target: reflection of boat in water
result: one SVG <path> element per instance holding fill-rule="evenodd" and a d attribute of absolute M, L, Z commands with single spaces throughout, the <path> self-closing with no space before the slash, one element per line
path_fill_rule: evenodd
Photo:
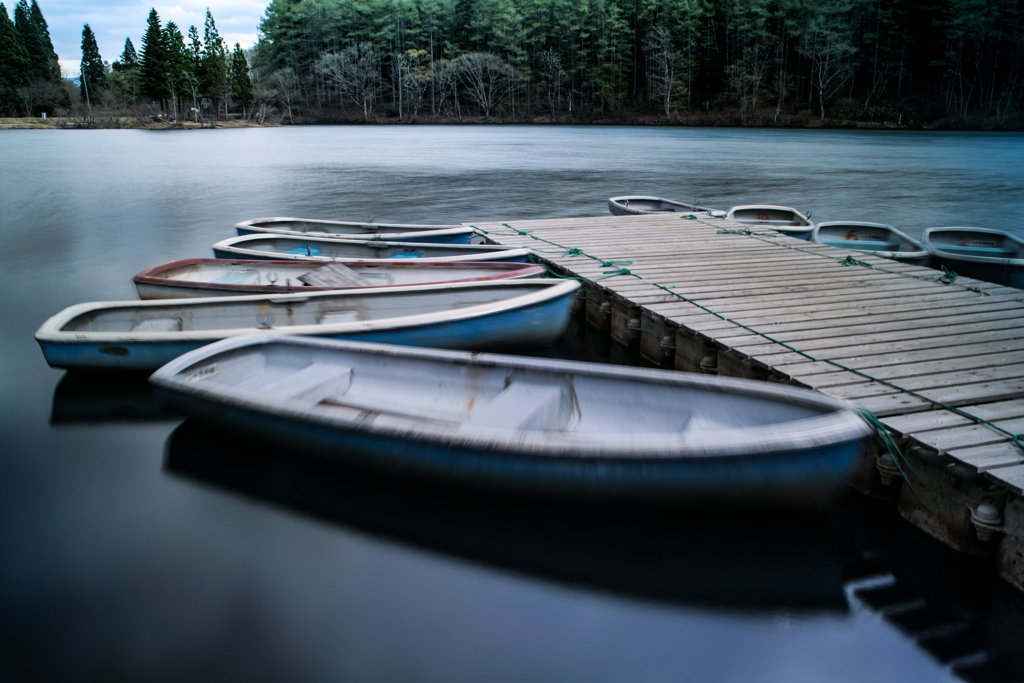
<path fill-rule="evenodd" d="M 66 372 L 54 390 L 50 423 L 55 425 L 103 422 L 130 422 L 180 420 L 182 415 L 158 401 L 148 380 L 149 372 L 130 372 L 116 373 L 78 370 Z"/>
<path fill-rule="evenodd" d="M 272 444 L 187 419 L 169 438 L 165 466 L 168 471 L 347 527 L 425 549 L 558 582 L 654 600 L 747 610 L 787 609 L 845 611 L 840 551 L 826 522 L 816 515 L 783 511 L 750 513 L 740 510 L 570 501 L 478 492 L 465 488 L 429 485 L 411 477 L 386 476 L 297 453 L 293 446 L 284 451 Z"/>

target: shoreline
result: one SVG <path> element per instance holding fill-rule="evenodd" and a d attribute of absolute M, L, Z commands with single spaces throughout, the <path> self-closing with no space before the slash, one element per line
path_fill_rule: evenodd
<path fill-rule="evenodd" d="M 317 125 L 386 125 L 403 126 L 426 125 L 466 126 L 483 125 L 540 126 L 563 125 L 686 128 L 732 128 L 778 130 L 881 130 L 991 132 L 1021 132 L 1024 127 L 987 125 L 975 126 L 960 125 L 947 119 L 928 122 L 908 121 L 871 121 L 841 118 L 820 119 L 805 113 L 780 115 L 778 119 L 758 117 L 756 123 L 744 122 L 737 112 L 695 114 L 663 120 L 660 116 L 647 114 L 571 120 L 546 116 L 509 121 L 499 118 L 467 117 L 457 120 L 440 114 L 421 116 L 417 118 L 378 115 L 369 120 L 349 116 L 344 113 L 296 117 L 291 121 L 278 120 L 261 123 L 239 119 L 214 120 L 202 122 L 169 120 L 148 116 L 99 115 L 91 118 L 58 116 L 49 117 L 46 121 L 36 117 L 0 117 L 0 130 L 36 129 L 71 130 L 120 129 L 145 130 L 190 130 L 228 128 L 258 128 Z"/>

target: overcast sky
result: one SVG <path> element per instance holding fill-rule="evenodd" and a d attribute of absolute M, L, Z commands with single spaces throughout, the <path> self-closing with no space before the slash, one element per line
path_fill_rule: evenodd
<path fill-rule="evenodd" d="M 173 20 L 186 38 L 189 25 L 196 25 L 202 37 L 206 11 L 208 6 L 219 32 L 231 49 L 237 41 L 244 48 L 255 44 L 259 21 L 270 0 L 179 0 L 164 4 L 143 0 L 36 0 L 46 22 L 63 70 L 67 76 L 78 76 L 81 53 L 81 37 L 83 25 L 88 23 L 96 37 L 101 56 L 108 63 L 118 59 L 123 50 L 126 38 L 130 38 L 137 52 L 141 50 L 141 39 L 146 28 L 149 9 L 156 8 L 162 27 Z M 11 18 L 16 0 L 2 0 Z"/>

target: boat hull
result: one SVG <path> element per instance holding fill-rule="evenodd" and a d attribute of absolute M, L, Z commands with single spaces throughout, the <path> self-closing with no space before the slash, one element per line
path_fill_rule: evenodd
<path fill-rule="evenodd" d="M 913 265 L 928 266 L 931 259 L 929 251 L 921 243 L 893 227 L 885 224 L 850 221 L 830 221 L 820 223 L 813 229 L 811 241 L 838 248 L 859 251 Z"/>
<path fill-rule="evenodd" d="M 960 275 L 1024 290 L 1024 241 L 1004 231 L 965 227 L 928 228 L 923 238 L 931 253 L 932 267 L 944 267 Z"/>
<path fill-rule="evenodd" d="M 346 240 L 335 238 L 302 239 L 284 235 L 268 235 L 245 236 L 223 240 L 212 246 L 215 258 L 229 259 L 312 261 L 356 261 L 372 263 L 393 263 L 398 259 L 419 259 L 442 262 L 461 261 L 487 261 L 526 262 L 530 250 L 487 245 L 449 245 L 423 242 L 415 243 L 374 240 Z"/>
<path fill-rule="evenodd" d="M 771 205 L 742 205 L 731 208 L 726 215 L 726 220 L 732 220 L 755 227 L 767 228 L 788 236 L 807 241 L 811 240 L 813 231 L 815 226 L 807 217 L 797 210 L 790 207 Z"/>
<path fill-rule="evenodd" d="M 562 336 L 568 326 L 577 287 L 571 287 L 559 296 L 496 312 L 473 314 L 434 323 L 412 323 L 398 321 L 393 326 L 385 319 L 375 329 L 347 329 L 336 331 L 325 325 L 323 331 L 311 331 L 307 325 L 293 332 L 284 326 L 266 330 L 278 334 L 301 334 L 318 338 L 356 340 L 400 345 L 470 350 L 523 346 L 542 346 L 552 344 Z M 212 334 L 204 338 L 156 338 L 149 340 L 133 339 L 115 335 L 97 339 L 76 339 L 72 333 L 59 339 L 41 337 L 37 332 L 37 339 L 45 359 L 51 367 L 73 369 L 153 370 L 184 354 L 224 338 L 253 333 L 251 327 Z"/>
<path fill-rule="evenodd" d="M 357 286 L 306 286 L 297 277 L 310 271 L 311 266 L 301 262 L 292 261 L 204 259 L 184 259 L 151 267 L 135 276 L 134 282 L 142 300 L 266 294 L 307 293 L 361 287 Z M 367 272 L 379 273 L 373 280 L 401 279 L 403 281 L 391 284 L 368 284 L 363 286 L 375 288 L 420 284 L 429 284 L 543 277 L 545 270 L 543 266 L 497 262 L 438 262 L 418 261 L 414 263 L 393 262 L 384 265 L 365 268 L 366 263 L 350 263 L 358 275 L 370 277 Z M 286 284 L 242 284 L 221 282 L 211 276 L 236 267 L 241 270 L 255 273 L 254 277 L 262 281 L 270 278 Z M 204 281 L 165 277 L 162 273 L 212 266 L 210 280 Z"/>
<path fill-rule="evenodd" d="M 940 268 L 944 266 L 958 275 L 1024 290 L 1024 260 L 1016 259 L 995 259 L 960 257 L 935 250 L 932 254 L 931 259 L 933 267 Z"/>
<path fill-rule="evenodd" d="M 239 236 L 258 234 L 282 235 L 296 237 L 312 237 L 334 239 L 356 239 L 398 241 L 416 243 L 455 244 L 468 244 L 475 233 L 472 228 L 454 228 L 442 230 L 424 230 L 409 232 L 376 231 L 368 229 L 363 232 L 355 232 L 335 233 L 327 232 L 290 230 L 283 228 L 248 226 L 239 225 L 235 227 Z"/>
<path fill-rule="evenodd" d="M 287 445 L 299 444 L 321 455 L 360 466 L 457 481 L 461 484 L 516 491 L 539 491 L 554 495 L 610 496 L 647 499 L 732 500 L 743 503 L 762 502 L 817 504 L 833 495 L 862 456 L 862 446 L 857 440 L 827 447 L 775 452 L 770 457 L 756 456 L 725 459 L 607 459 L 599 462 L 567 458 L 540 458 L 520 453 L 499 453 L 411 441 L 390 439 L 354 430 L 329 427 L 313 422 L 303 422 L 235 405 L 212 405 L 202 400 L 157 388 L 160 398 L 184 413 L 203 419 L 226 423 L 241 431 L 263 435 Z"/>
<path fill-rule="evenodd" d="M 231 340 L 179 360 L 158 371 L 151 380 L 175 406 L 187 412 L 362 465 L 458 480 L 467 484 L 550 492 L 653 497 L 738 496 L 748 501 L 765 495 L 816 498 L 840 483 L 858 459 L 868 426 L 840 402 L 810 392 L 734 379 L 697 377 L 663 371 L 510 357 L 399 350 L 380 346 L 340 349 L 345 356 L 334 358 L 331 343 L 306 340 L 245 339 Z M 592 426 L 579 433 L 549 429 L 514 415 L 521 410 L 542 412 L 541 424 L 561 410 L 536 394 L 522 403 L 500 402 L 505 393 L 539 380 L 568 388 L 574 413 Z M 671 394 L 681 401 L 680 411 L 704 426 L 692 442 L 679 436 L 676 417 L 649 418 L 618 433 L 617 425 L 632 424 L 633 416 L 610 416 L 631 392 L 655 392 L 652 407 Z M 406 400 L 389 401 L 389 371 L 421 387 L 433 376 L 446 378 L 438 393 L 419 398 L 418 410 Z M 315 368 L 316 389 L 280 383 L 281 375 L 258 362 L 263 344 L 279 349 L 275 368 Z M 454 412 L 476 414 L 502 415 L 490 427 L 452 421 Z M 733 433 L 724 423 L 706 422 L 706 414 L 730 415 L 742 427 Z M 360 402 L 368 389 L 386 383 L 376 401 Z M 293 348 L 315 347 L 312 357 L 288 355 Z M 252 380 L 272 383 L 274 389 L 259 393 Z M 765 412 L 752 419 L 744 414 L 760 404 Z M 433 418 L 424 422 L 415 416 L 424 410 Z M 490 393 L 505 378 L 497 398 Z M 387 408 L 374 408 L 383 399 Z"/>
<path fill-rule="evenodd" d="M 623 196 L 610 198 L 607 203 L 610 214 L 619 216 L 638 215 L 656 215 L 678 213 L 705 213 L 721 215 L 726 213 L 697 205 L 651 196 Z"/>

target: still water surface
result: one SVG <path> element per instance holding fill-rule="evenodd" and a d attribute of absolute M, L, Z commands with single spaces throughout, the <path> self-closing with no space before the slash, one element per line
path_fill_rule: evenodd
<path fill-rule="evenodd" d="M 724 208 L 741 203 L 778 203 L 812 211 L 815 220 L 852 219 L 891 223 L 915 235 L 933 225 L 982 225 L 1024 234 L 1024 136 L 993 134 L 533 127 L 293 127 L 276 129 L 193 131 L 0 131 L 0 616 L 0 680 L 244 680 L 927 681 L 957 680 L 951 655 L 935 656 L 858 596 L 865 576 L 886 576 L 932 560 L 895 552 L 921 540 L 857 500 L 828 515 L 733 516 L 675 509 L 644 510 L 493 497 L 391 480 L 290 457 L 278 447 L 231 438 L 160 412 L 139 379 L 65 375 L 46 366 L 31 335 L 46 317 L 77 301 L 135 298 L 131 275 L 160 261 L 204 255 L 242 219 L 273 215 L 436 223 L 604 215 L 609 195 L 652 194 Z M 558 353 L 607 358 L 607 347 L 577 331 Z M 987 592 L 965 599 L 973 618 L 991 612 L 995 598 Z M 990 639 L 965 654 L 998 650 Z"/>

